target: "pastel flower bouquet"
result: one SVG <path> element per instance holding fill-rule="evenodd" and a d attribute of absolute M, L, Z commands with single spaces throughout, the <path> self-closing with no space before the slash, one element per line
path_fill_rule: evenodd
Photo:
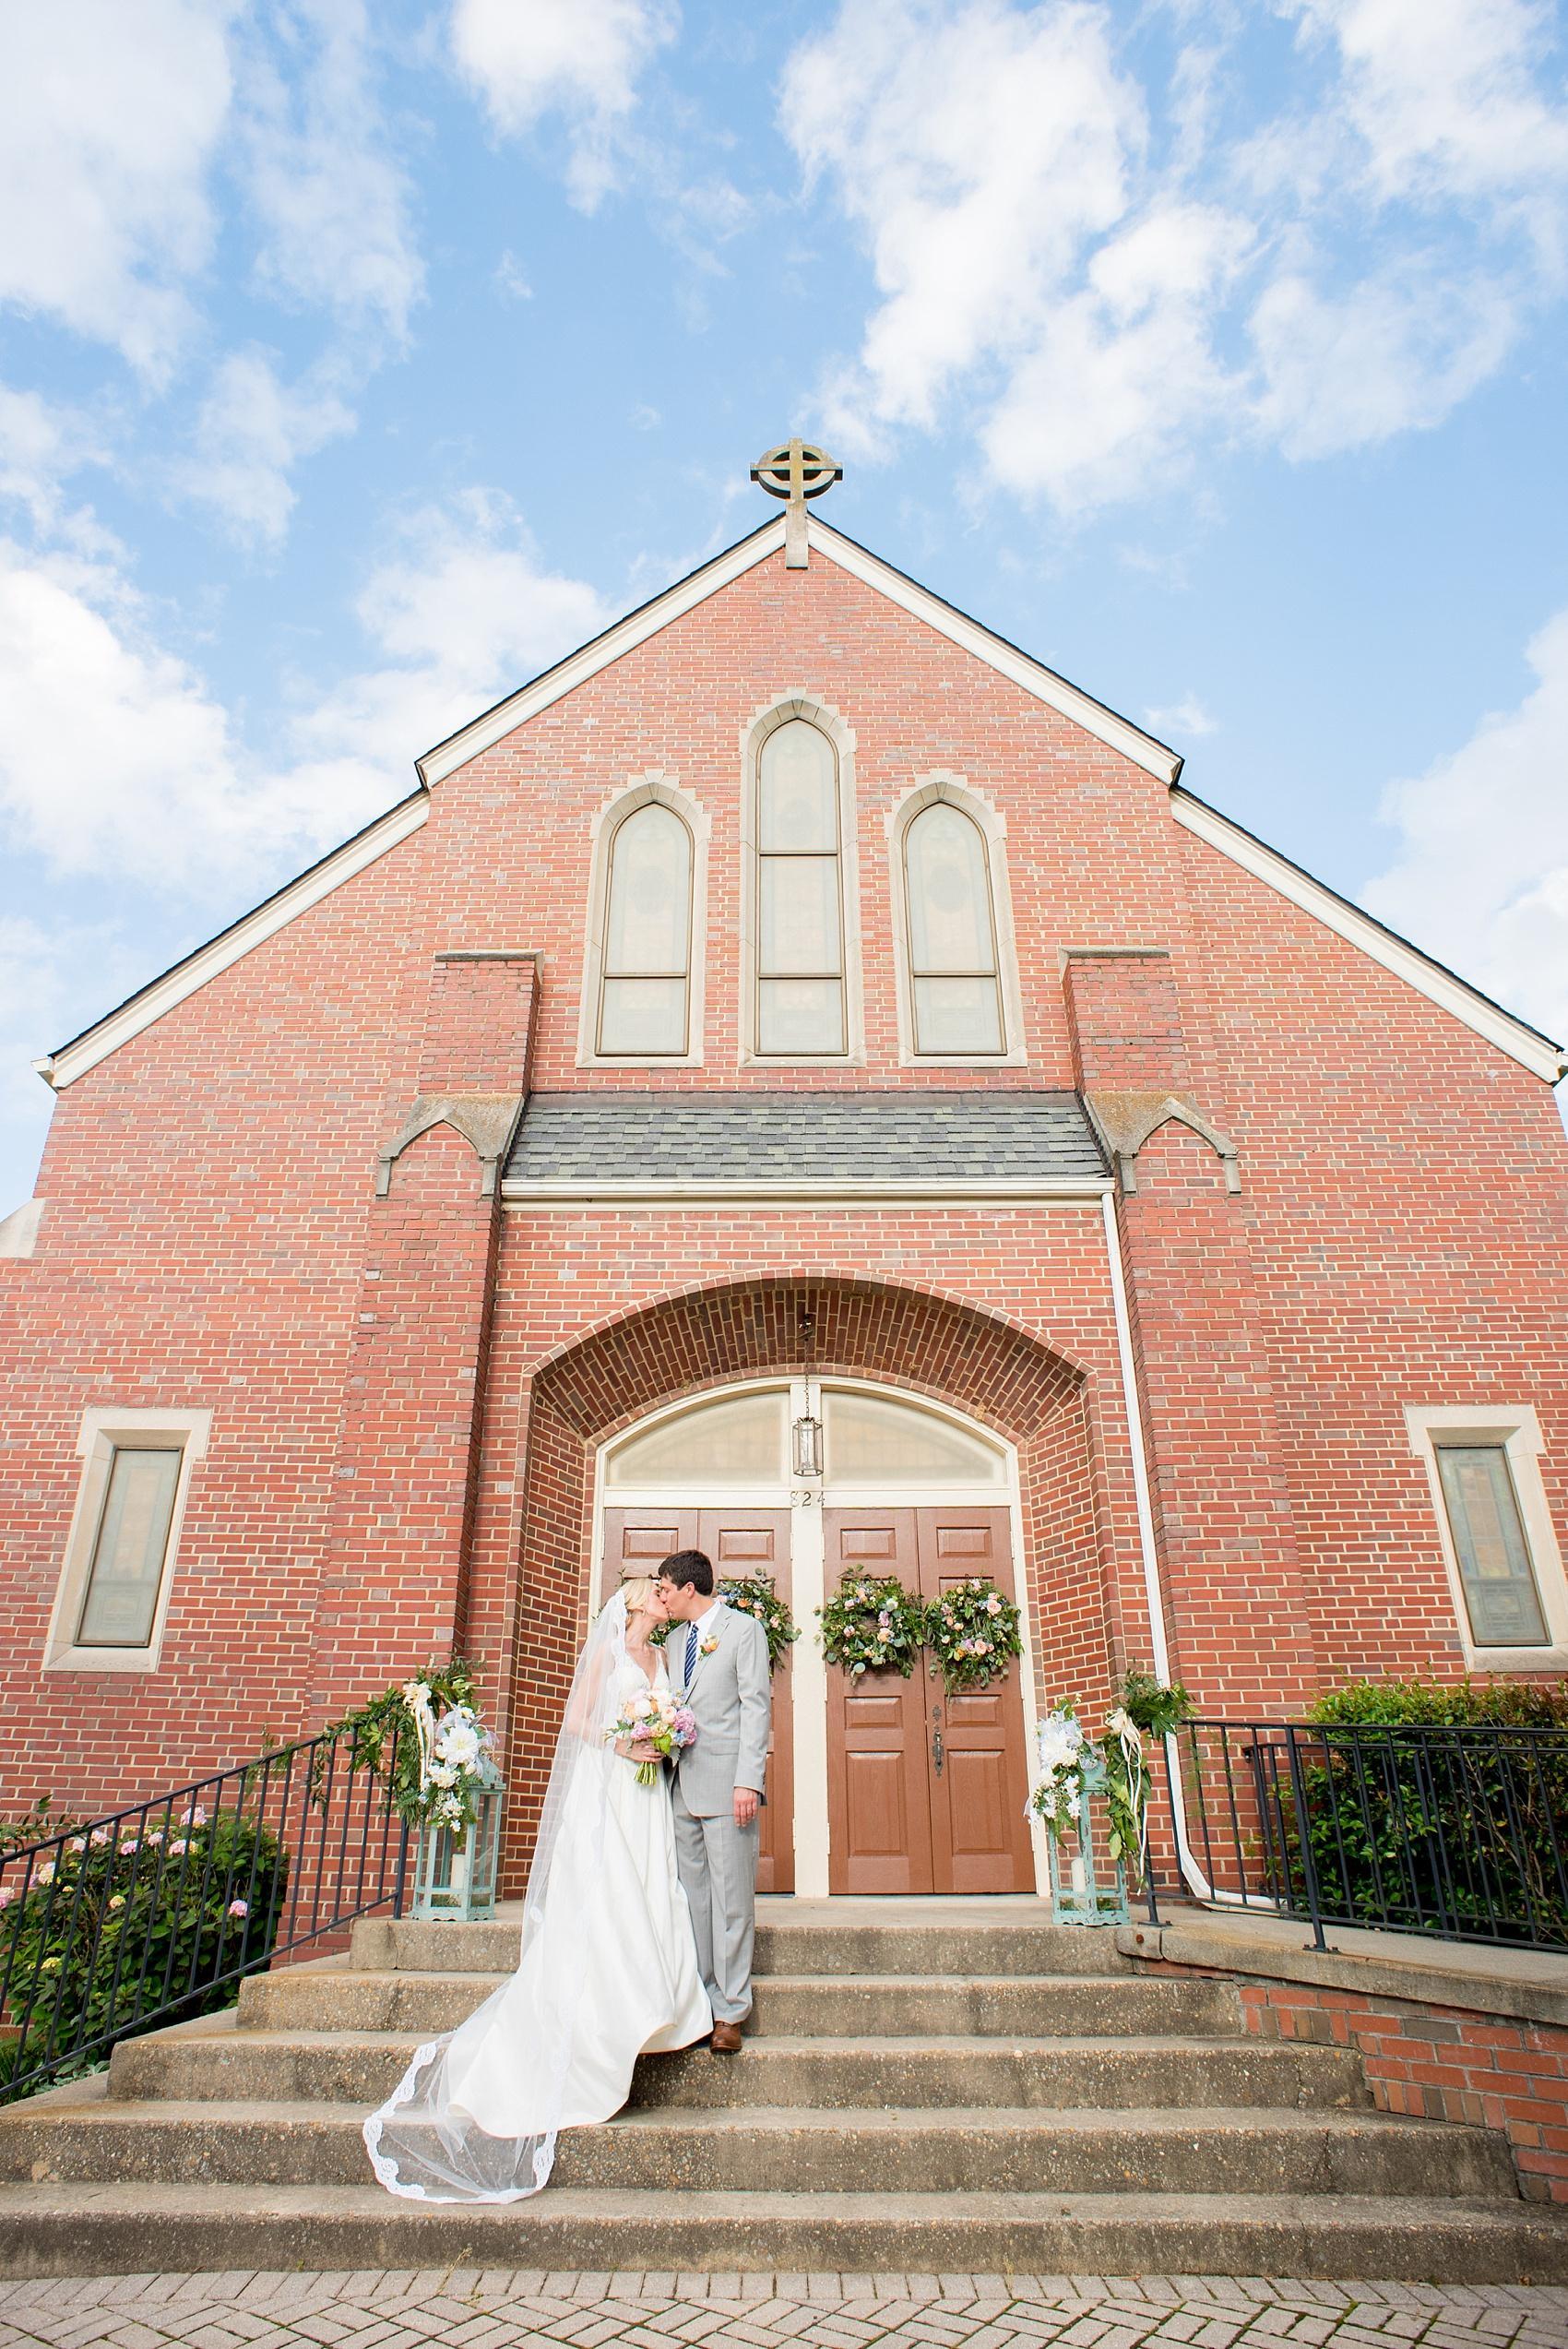
<path fill-rule="evenodd" d="M 605 1742 L 618 1746 L 629 1741 L 635 1749 L 627 1758 L 636 1762 L 637 1784 L 651 1787 L 657 1783 L 661 1763 L 694 1744 L 697 1735 L 695 1714 L 666 1692 L 651 1688 L 630 1699 L 620 1717 L 604 1732 Z M 638 1746 L 647 1750 L 640 1755 L 635 1750 Z"/>

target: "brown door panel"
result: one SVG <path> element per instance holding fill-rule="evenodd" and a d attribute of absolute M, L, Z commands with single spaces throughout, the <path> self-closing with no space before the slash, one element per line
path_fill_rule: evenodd
<path fill-rule="evenodd" d="M 919 1667 L 909 1682 L 891 1671 L 853 1677 L 838 1666 L 828 1669 L 829 1793 L 829 1884 L 833 1893 L 893 1894 L 932 1890 L 930 1801 L 925 1754 L 924 1697 Z M 837 1593 L 843 1572 L 897 1576 L 912 1589 L 919 1574 L 917 1516 L 911 1508 L 883 1510 L 830 1509 L 825 1512 L 826 1586 L 829 1597 Z"/>
<path fill-rule="evenodd" d="M 940 1772 L 932 1765 L 932 1877 L 938 1892 L 1002 1893 L 1033 1890 L 1033 1859 L 1025 1811 L 1028 1785 L 1017 1662 L 988 1690 L 946 1697 L 937 1683 L 932 1696 L 944 1756 Z M 919 1510 L 918 1544 L 922 1593 L 933 1598 L 975 1575 L 987 1577 L 1007 1598 L 1016 1595 L 1009 1512 L 1004 1508 L 937 1508 Z"/>
<path fill-rule="evenodd" d="M 788 1657 L 772 1676 L 772 1716 L 766 1769 L 766 1803 L 760 1814 L 757 1883 L 758 1892 L 787 1893 L 794 1889 L 791 1667 Z M 779 1596 L 788 1604 L 790 1594 L 789 1510 L 703 1508 L 697 1518 L 696 1544 L 712 1558 L 718 1578 L 770 1575 Z"/>

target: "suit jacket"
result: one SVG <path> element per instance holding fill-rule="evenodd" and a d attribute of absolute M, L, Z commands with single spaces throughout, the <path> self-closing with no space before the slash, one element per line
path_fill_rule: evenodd
<path fill-rule="evenodd" d="M 675 1696 L 696 1716 L 696 1742 L 681 1754 L 677 1766 L 679 1791 L 687 1811 L 697 1817 L 729 1814 L 737 1785 L 763 1793 L 771 1713 L 771 1691 L 766 1637 L 759 1622 L 719 1603 L 697 1625 L 699 1646 L 689 1687 L 683 1677 L 688 1625 L 673 1624 L 666 1650 Z M 717 1639 L 711 1653 L 701 1653 L 700 1642 Z"/>

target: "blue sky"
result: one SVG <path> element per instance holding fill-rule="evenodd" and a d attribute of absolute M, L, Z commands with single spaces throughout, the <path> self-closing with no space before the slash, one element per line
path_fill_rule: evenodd
<path fill-rule="evenodd" d="M 1563 453 L 1568 103 L 1557 13 L 1526 0 L 1146 1 L 900 0 L 704 6 L 704 0 L 2 0 L 0 73 L 0 1213 L 30 1193 L 51 1098 L 30 1064 L 413 785 L 412 757 L 459 721 L 774 510 L 747 483 L 748 463 L 792 429 L 826 441 L 847 470 L 824 515 L 1182 750 L 1192 787 L 1558 1036 L 1568 1032 L 1568 565 Z"/>

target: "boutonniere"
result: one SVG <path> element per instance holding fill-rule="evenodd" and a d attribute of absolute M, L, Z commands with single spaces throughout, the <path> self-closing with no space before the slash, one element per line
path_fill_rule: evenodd
<path fill-rule="evenodd" d="M 717 1651 L 720 1643 L 718 1631 L 714 1630 L 703 1637 L 699 1642 L 698 1654 L 706 1658 Z"/>

